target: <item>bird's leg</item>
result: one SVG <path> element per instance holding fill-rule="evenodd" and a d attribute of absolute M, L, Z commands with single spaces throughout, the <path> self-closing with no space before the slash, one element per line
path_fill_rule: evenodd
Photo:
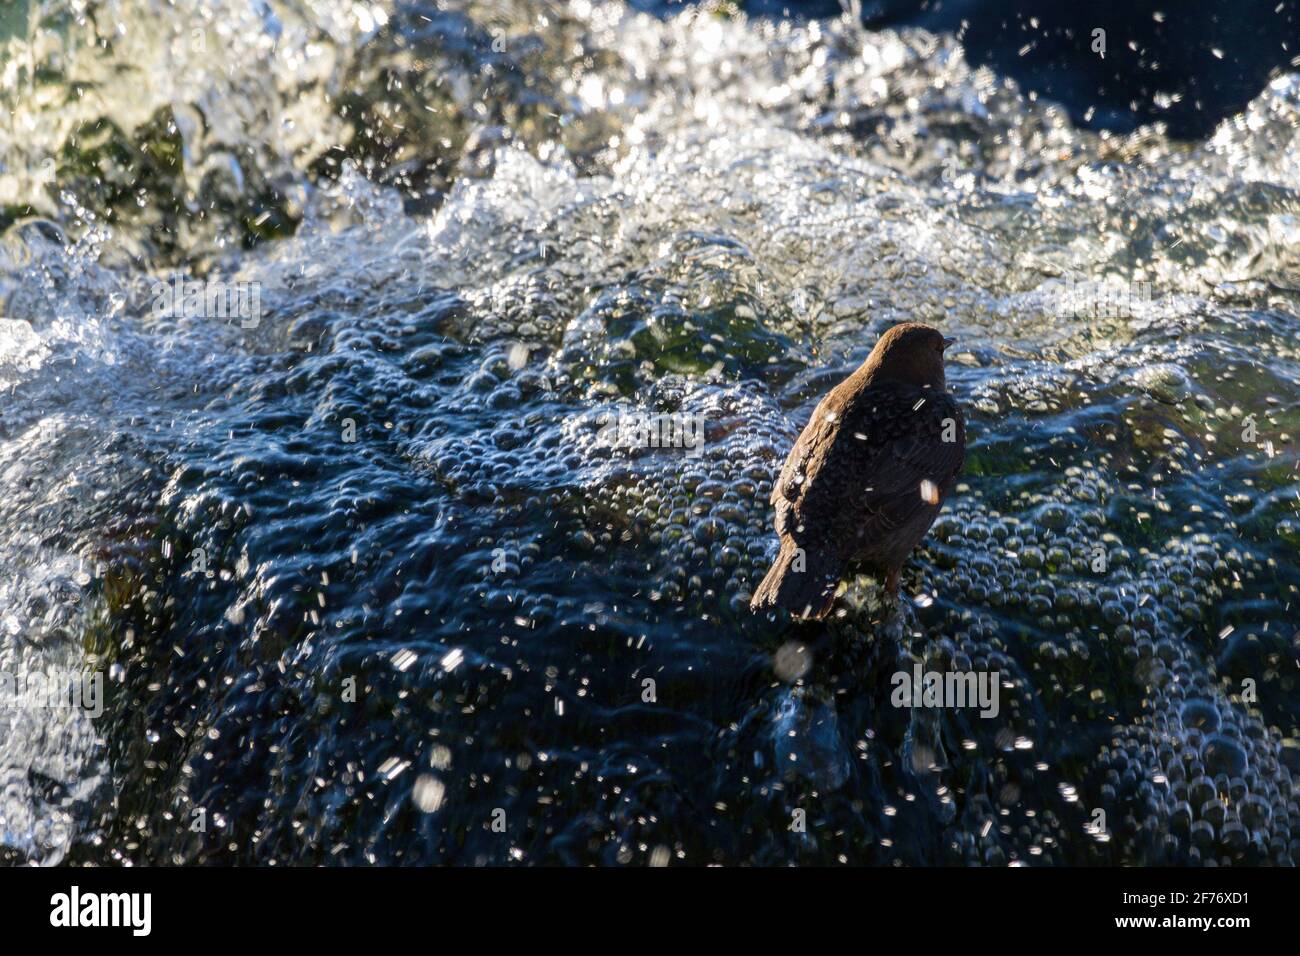
<path fill-rule="evenodd" d="M 883 613 L 886 632 L 897 639 L 902 638 L 901 620 L 899 612 L 900 606 L 898 599 L 901 571 L 888 571 L 883 582 L 882 592 L 879 597 L 880 609 Z"/>

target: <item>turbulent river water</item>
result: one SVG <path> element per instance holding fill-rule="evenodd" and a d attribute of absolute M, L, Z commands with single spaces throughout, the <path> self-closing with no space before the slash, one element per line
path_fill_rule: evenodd
<path fill-rule="evenodd" d="M 1300 75 L 1283 74 L 1203 143 L 1077 131 L 1062 110 L 965 61 L 957 40 L 920 31 L 865 32 L 849 18 L 797 23 L 700 8 L 657 18 L 614 3 L 72 0 L 5 15 L 0 140 L 0 669 L 0 859 L 13 863 L 905 864 L 1284 863 L 1299 862 L 1300 676 Z M 926 321 L 953 337 L 948 385 L 968 414 L 967 473 L 904 574 L 905 604 L 890 613 L 869 576 L 850 578 L 823 626 L 751 617 L 746 602 L 772 555 L 770 483 L 813 404 L 898 320 Z M 892 676 L 914 669 L 998 674 L 997 713 L 892 705 Z M 698 452 L 603 442 L 601 427 L 616 415 L 673 414 L 704 423 Z M 257 308 L 224 318 L 174 302 L 175 277 L 251 296 Z M 92 709 L 15 694 L 39 675 L 52 686 L 103 686 Z"/>

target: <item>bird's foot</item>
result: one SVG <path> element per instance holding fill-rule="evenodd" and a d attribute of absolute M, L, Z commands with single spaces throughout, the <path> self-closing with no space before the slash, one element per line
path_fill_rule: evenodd
<path fill-rule="evenodd" d="M 906 638 L 908 621 L 900 609 L 899 602 L 892 602 L 887 607 L 886 615 L 883 621 L 883 633 L 898 644 L 902 644 Z"/>
<path fill-rule="evenodd" d="M 888 620 L 897 617 L 899 605 L 899 590 L 900 572 L 887 572 L 883 582 L 874 594 L 876 607 L 873 616 L 877 622 Z"/>

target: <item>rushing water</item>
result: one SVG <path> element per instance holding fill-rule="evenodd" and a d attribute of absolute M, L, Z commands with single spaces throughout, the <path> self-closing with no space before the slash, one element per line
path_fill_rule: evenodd
<path fill-rule="evenodd" d="M 1076 131 L 1061 110 L 966 62 L 956 40 L 919 31 L 867 33 L 847 19 L 792 24 L 701 8 L 660 19 L 611 3 L 364 3 L 339 0 L 72 0 L 5 15 L 0 190 L 0 670 L 12 681 L 102 677 L 102 715 L 10 698 L 0 710 L 0 858 L 13 862 L 469 863 L 1245 863 L 1298 861 L 1300 602 L 1300 75 L 1283 75 L 1204 143 Z M 767 500 L 774 474 L 814 401 L 863 358 L 882 329 L 910 318 L 959 338 L 948 379 L 970 422 L 966 476 L 903 576 L 909 603 L 888 614 L 870 577 L 851 578 L 828 625 L 756 619 L 745 605 L 775 546 Z M 997 714 L 893 707 L 892 674 L 924 669 L 999 674 Z M 625 447 L 601 439 L 608 416 L 640 412 L 703 422 L 703 449 Z M 175 275 L 244 293 L 244 322 L 165 304 Z"/>

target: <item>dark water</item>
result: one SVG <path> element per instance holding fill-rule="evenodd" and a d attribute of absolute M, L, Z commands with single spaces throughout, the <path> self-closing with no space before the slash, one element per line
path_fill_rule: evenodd
<path fill-rule="evenodd" d="M 0 664 L 6 674 L 102 674 L 104 715 L 20 704 L 0 710 L 0 853 L 17 862 L 827 864 L 1292 863 L 1299 857 L 1297 665 L 1300 210 L 1300 78 L 1283 74 L 1203 143 L 1079 130 L 1064 111 L 967 62 L 955 39 L 914 29 L 864 31 L 845 19 L 796 23 L 695 9 L 665 19 L 606 4 L 126 3 L 79 17 L 51 3 L 11 30 L 5 61 L 17 84 L 0 147 L 0 385 Z M 889 615 L 868 577 L 850 579 L 827 626 L 755 620 L 745 605 L 775 546 L 767 500 L 774 474 L 813 403 L 901 319 L 926 321 L 959 338 L 948 379 L 970 422 L 967 475 L 903 576 L 911 602 Z M 998 714 L 892 707 L 893 674 L 925 669 L 1000 675 Z M 159 308 L 159 280 L 175 273 L 256 291 L 261 310 L 252 324 Z M 706 437 L 699 454 L 602 442 L 601 423 L 622 410 L 697 416 Z"/>

